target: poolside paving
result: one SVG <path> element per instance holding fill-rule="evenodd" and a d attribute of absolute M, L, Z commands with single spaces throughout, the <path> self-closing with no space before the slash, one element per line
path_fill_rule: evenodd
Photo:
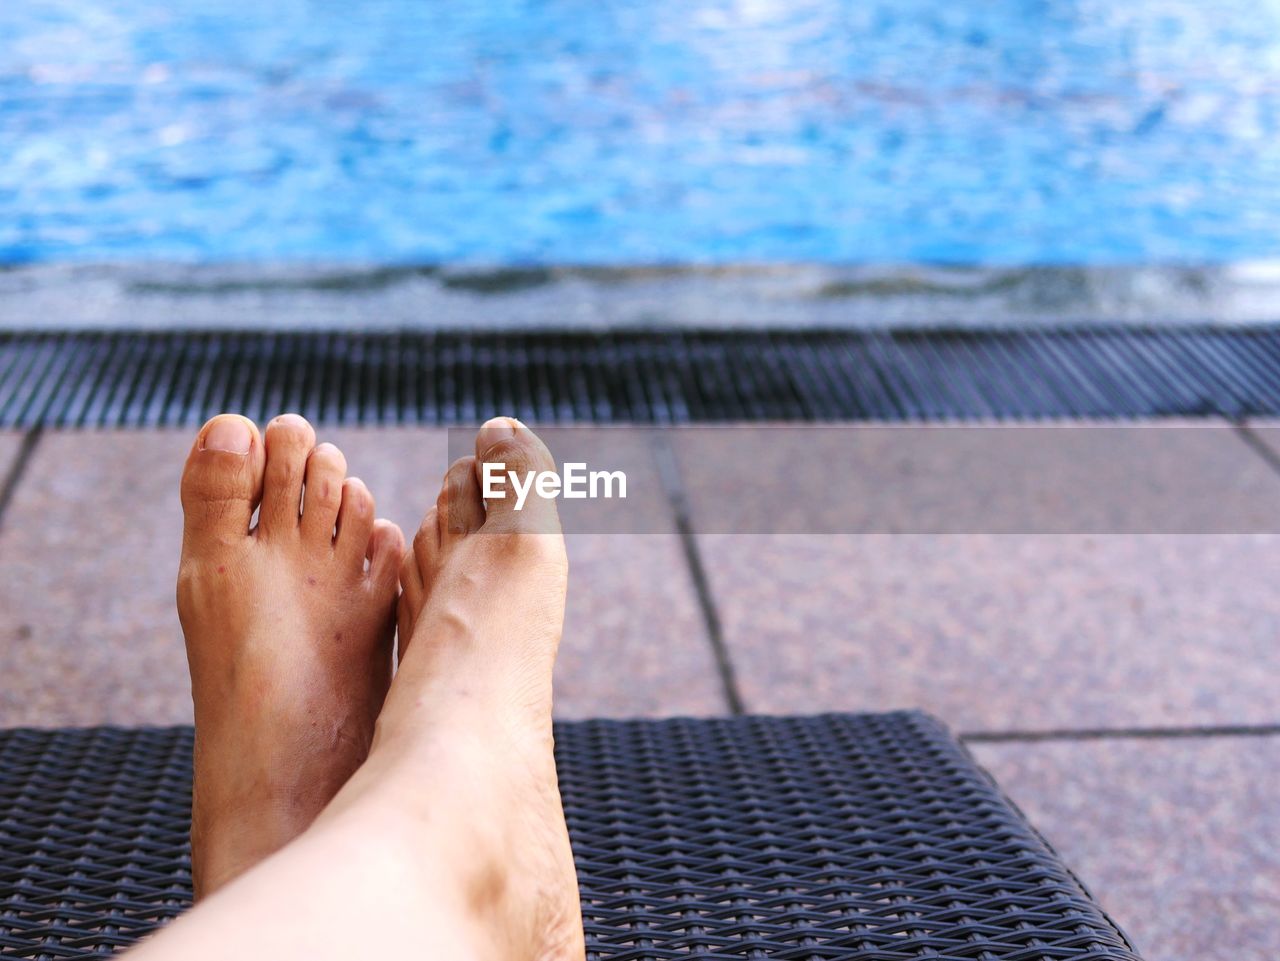
<path fill-rule="evenodd" d="M 745 705 L 752 711 L 872 710 L 921 705 L 963 731 L 1276 722 L 1280 717 L 1274 693 L 1280 673 L 1280 649 L 1274 644 L 1280 608 L 1274 573 L 1280 560 L 1280 475 L 1234 432 L 1221 429 L 1106 430 L 1089 435 L 1023 433 L 1017 443 L 927 444 L 868 431 L 848 440 L 850 468 L 839 475 L 838 510 L 784 519 L 803 533 L 725 534 L 718 531 L 750 528 L 751 519 L 722 506 L 751 500 L 746 490 L 732 487 L 717 500 L 710 485 L 695 477 L 688 486 L 698 541 Z M 805 463 L 792 431 L 752 442 L 748 433 L 736 441 L 771 479 L 773 500 L 749 504 L 755 515 L 773 517 L 791 509 L 780 495 L 791 483 L 805 503 L 818 502 L 821 478 L 792 480 L 783 465 Z M 1118 491 L 1085 483 L 1093 475 L 1115 478 Z M 1029 480 L 1023 467 L 1030 448 L 1039 467 Z M 824 521 L 835 533 L 815 534 Z"/>
<path fill-rule="evenodd" d="M 1271 460 L 1274 466 L 1280 465 L 1280 420 L 1268 418 L 1249 420 L 1246 424 L 1250 437 L 1260 445 L 1261 452 Z"/>
<path fill-rule="evenodd" d="M 6 571 L 0 585 L 0 675 L 17 680 L 0 688 L 0 724 L 85 724 L 108 721 L 125 724 L 182 721 L 190 717 L 189 690 L 183 678 L 185 660 L 174 610 L 172 576 L 179 549 L 179 509 L 174 464 L 180 464 L 190 439 L 175 433 L 121 434 L 48 434 L 40 442 L 9 505 L 0 530 L 0 554 Z"/>
<path fill-rule="evenodd" d="M 1123 739 L 975 745 L 974 753 L 1132 939 L 1148 961 L 1236 961 L 1276 957 L 1280 942 L 1280 822 L 1275 803 L 1276 772 L 1280 769 L 1280 737 L 1208 737 L 1204 738 Z"/>
<path fill-rule="evenodd" d="M 22 433 L 14 431 L 0 431 L 0 484 L 4 483 L 14 462 L 22 443 Z"/>
<path fill-rule="evenodd" d="M 1275 642 L 1280 605 L 1274 575 L 1280 564 L 1280 538 L 1273 535 L 1176 537 L 1104 536 L 718 536 L 699 539 L 746 708 L 767 713 L 822 710 L 879 710 L 923 706 L 957 729 L 1004 731 L 1199 724 L 1272 723 L 1280 719 L 1275 693 L 1280 675 L 1280 651 Z"/>

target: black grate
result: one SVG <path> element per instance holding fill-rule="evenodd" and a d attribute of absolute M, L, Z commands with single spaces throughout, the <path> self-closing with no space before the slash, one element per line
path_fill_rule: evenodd
<path fill-rule="evenodd" d="M 684 958 L 894 961 L 1021 961 L 1137 959 L 1125 940 L 1037 835 L 937 722 L 915 712 L 879 715 L 569 723 L 557 726 L 557 749 L 562 789 L 579 871 L 590 959 L 629 961 Z M 187 729 L 101 729 L 60 731 L 19 730 L 0 733 L 0 954 L 26 958 L 84 958 L 128 944 L 182 910 L 190 900 L 186 836 L 189 822 L 191 730 Z"/>
<path fill-rule="evenodd" d="M 1246 327 L 797 332 L 427 333 L 196 333 L 58 332 L 0 334 L 0 427 L 118 427 L 194 425 L 220 410 L 240 411 L 260 420 L 291 409 L 325 424 L 468 424 L 502 411 L 536 423 L 672 423 L 775 420 L 794 421 L 1086 418 L 1137 418 L 1182 415 L 1280 415 L 1280 326 Z"/>

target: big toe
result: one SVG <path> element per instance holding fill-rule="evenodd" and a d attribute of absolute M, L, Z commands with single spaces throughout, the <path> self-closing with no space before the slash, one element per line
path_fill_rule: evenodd
<path fill-rule="evenodd" d="M 486 525 L 538 533 L 559 533 L 560 527 L 554 498 L 539 493 L 538 475 L 556 472 L 555 461 L 545 444 L 530 429 L 514 418 L 498 417 L 489 420 L 481 428 L 476 437 L 476 470 L 487 515 Z"/>
<path fill-rule="evenodd" d="M 195 538 L 212 538 L 224 541 L 247 535 L 253 513 L 261 497 L 265 459 L 262 439 L 254 422 L 240 415 L 221 414 L 208 421 L 199 432 L 186 461 L 180 488 L 187 536 Z"/>

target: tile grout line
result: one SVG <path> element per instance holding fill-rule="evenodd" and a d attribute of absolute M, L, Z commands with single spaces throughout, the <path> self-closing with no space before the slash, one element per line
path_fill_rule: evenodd
<path fill-rule="evenodd" d="M 37 426 L 25 432 L 8 471 L 0 484 L 0 527 L 2 529 L 6 512 L 12 498 L 26 471 L 28 464 L 42 437 L 43 428 Z"/>
<path fill-rule="evenodd" d="M 659 472 L 677 528 L 689 573 L 691 577 L 724 696 L 730 713 L 735 716 L 744 714 L 744 705 L 737 682 L 735 669 L 724 637 L 721 619 L 710 586 L 702 556 L 692 526 L 687 498 L 674 452 L 660 427 L 655 433 L 653 448 Z"/>
<path fill-rule="evenodd" d="M 1163 739 L 1230 738 L 1237 737 L 1267 737 L 1280 736 L 1280 724 L 1210 725 L 1177 727 L 1074 729 L 1052 729 L 1040 731 L 984 731 L 960 732 L 959 739 L 969 744 L 988 743 L 1028 743 L 1052 741 L 1071 742 L 1076 741 L 1136 739 L 1158 740 Z"/>
<path fill-rule="evenodd" d="M 1280 475 L 1280 453 L 1269 446 L 1257 433 L 1255 429 L 1242 418 L 1231 419 L 1231 425 L 1237 436 L 1275 472 Z"/>

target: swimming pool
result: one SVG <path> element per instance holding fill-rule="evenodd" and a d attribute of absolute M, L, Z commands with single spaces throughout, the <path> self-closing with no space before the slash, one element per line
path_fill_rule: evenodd
<path fill-rule="evenodd" d="M 552 264 L 714 263 L 752 261 L 852 263 L 1058 264 L 1213 263 L 1274 257 L 1280 249 L 1280 2 L 1006 0 L 961 5 L 928 0 L 495 0 L 442 4 L 395 0 L 276 0 L 255 4 L 226 0 L 8 0 L 0 15 L 0 262 L 123 261 Z"/>

